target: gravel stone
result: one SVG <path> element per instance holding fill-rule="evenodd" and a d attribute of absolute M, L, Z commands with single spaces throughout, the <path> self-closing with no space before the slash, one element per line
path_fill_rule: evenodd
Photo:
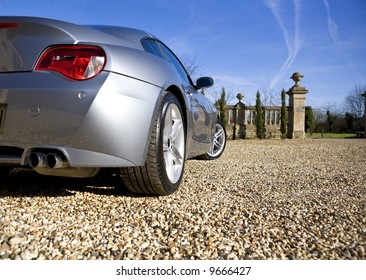
<path fill-rule="evenodd" d="M 228 141 L 226 151 L 220 159 L 214 161 L 188 160 L 180 189 L 173 195 L 162 197 L 131 196 L 118 185 L 118 174 L 110 175 L 102 174 L 94 178 L 76 179 L 40 176 L 28 169 L 16 169 L 8 176 L 0 177 L 0 259 L 38 259 L 42 260 L 85 259 L 154 259 L 158 260 L 187 259 L 227 259 L 231 260 L 258 259 L 366 259 L 366 139 L 361 139 L 307 139 L 303 140 L 242 140 Z"/>

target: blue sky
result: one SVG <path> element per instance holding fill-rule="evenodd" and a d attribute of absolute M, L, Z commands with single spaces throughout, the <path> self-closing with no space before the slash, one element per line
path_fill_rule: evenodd
<path fill-rule="evenodd" d="M 264 93 L 272 90 L 278 94 L 283 87 L 286 91 L 294 84 L 290 77 L 297 70 L 305 76 L 300 84 L 308 88 L 307 104 L 316 107 L 342 104 L 345 96 L 357 85 L 366 85 L 366 0 L 193 0 L 40 0 L 0 0 L 0 15 L 22 15 L 48 17 L 80 24 L 98 24 L 128 26 L 146 30 L 157 36 L 163 41 L 184 61 L 188 62 L 195 56 L 199 66 L 197 76 L 206 75 L 214 77 L 216 85 L 206 93 L 214 95 L 220 92 L 222 87 L 233 96 L 240 92 L 245 95 L 245 103 L 254 105 L 257 90 Z"/>

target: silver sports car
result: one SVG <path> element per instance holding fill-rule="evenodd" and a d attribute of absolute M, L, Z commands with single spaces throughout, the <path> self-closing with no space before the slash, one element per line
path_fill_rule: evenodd
<path fill-rule="evenodd" d="M 180 184 L 186 159 L 198 157 L 209 160 L 219 158 L 225 149 L 226 133 L 223 124 L 217 120 L 217 112 L 214 106 L 199 90 L 214 85 L 211 77 L 200 77 L 194 84 L 179 60 L 165 44 L 149 33 L 131 28 L 104 26 L 85 26 L 49 19 L 29 17 L 0 17 L 0 167 L 2 174 L 16 167 L 29 167 L 43 175 L 78 177 L 93 177 L 103 168 L 119 169 L 121 180 L 134 193 L 153 195 L 167 195 L 176 191 Z"/>

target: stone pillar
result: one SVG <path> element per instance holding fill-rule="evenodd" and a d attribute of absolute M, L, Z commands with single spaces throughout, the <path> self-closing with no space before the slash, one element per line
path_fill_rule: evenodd
<path fill-rule="evenodd" d="M 364 94 L 361 95 L 364 97 L 364 117 L 363 115 L 364 119 L 364 128 L 365 126 L 364 131 L 364 136 L 366 139 L 366 90 Z"/>
<path fill-rule="evenodd" d="M 245 105 L 240 101 L 243 99 L 244 95 L 241 93 L 240 92 L 237 96 L 237 97 L 239 101 L 236 105 L 237 111 L 237 126 L 238 130 L 237 132 L 238 138 L 243 139 L 245 139 L 246 135 L 245 122 L 246 117 L 245 116 Z"/>
<path fill-rule="evenodd" d="M 308 90 L 300 85 L 299 82 L 303 77 L 299 72 L 295 72 L 290 79 L 294 79 L 295 85 L 286 92 L 289 96 L 289 100 L 288 123 L 288 132 L 287 136 L 291 139 L 305 139 L 305 101 Z"/>

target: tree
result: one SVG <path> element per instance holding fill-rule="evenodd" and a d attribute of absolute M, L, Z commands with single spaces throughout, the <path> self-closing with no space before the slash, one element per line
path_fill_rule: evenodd
<path fill-rule="evenodd" d="M 333 132 L 333 125 L 336 119 L 336 116 L 328 110 L 327 111 L 326 113 L 327 117 L 327 121 L 329 129 L 329 132 Z"/>
<path fill-rule="evenodd" d="M 349 93 L 345 98 L 344 102 L 344 106 L 347 112 L 352 113 L 355 118 L 362 118 L 364 113 L 365 108 L 364 107 L 364 98 L 361 94 L 365 93 L 366 89 L 366 86 L 364 86 L 356 85 Z"/>
<path fill-rule="evenodd" d="M 225 103 L 227 104 L 231 104 L 229 103 L 235 101 L 235 97 L 234 92 L 229 90 L 229 91 L 225 88 L 221 88 L 221 91 L 217 91 L 211 92 L 209 93 L 210 97 L 211 98 L 213 99 L 215 103 L 222 98 L 222 92 L 224 89 L 225 93 Z"/>
<path fill-rule="evenodd" d="M 215 104 L 219 111 L 219 117 L 221 121 L 225 124 L 227 124 L 226 109 L 226 93 L 225 88 L 222 88 L 221 95 L 219 99 L 217 100 Z"/>
<path fill-rule="evenodd" d="M 314 127 L 315 119 L 312 107 L 310 106 L 306 106 L 305 109 L 305 131 L 306 131 L 310 130 L 311 134 Z"/>
<path fill-rule="evenodd" d="M 345 98 L 344 105 L 344 106 L 347 111 L 347 112 L 352 114 L 354 118 L 353 123 L 354 127 L 352 128 L 358 130 L 363 130 L 364 122 L 363 116 L 364 116 L 365 108 L 365 104 L 364 97 L 360 94 L 362 94 L 366 92 L 366 87 L 365 85 L 361 86 L 360 85 L 356 85 L 349 93 Z"/>
<path fill-rule="evenodd" d="M 195 53 L 194 57 L 180 59 L 189 76 L 193 79 L 195 79 L 197 74 L 197 73 L 201 67 L 201 63 L 199 62 L 196 54 Z"/>
<path fill-rule="evenodd" d="M 322 108 L 318 107 L 316 107 L 313 109 L 314 119 L 314 124 L 315 132 L 320 132 L 324 131 L 324 130 L 326 126 L 326 116 L 325 112 Z"/>
<path fill-rule="evenodd" d="M 286 105 L 286 94 L 284 89 L 282 89 L 281 96 L 281 104 L 282 102 L 281 109 L 281 125 L 280 123 L 281 138 L 285 139 L 287 136 L 288 115 L 288 113 Z"/>
<path fill-rule="evenodd" d="M 257 136 L 259 139 L 263 139 L 264 137 L 264 113 L 261 102 L 260 95 L 259 91 L 257 91 L 256 98 L 256 119 L 255 117 L 256 125 L 256 132 Z"/>
<path fill-rule="evenodd" d="M 281 97 L 275 89 L 270 87 L 264 88 L 266 89 L 261 90 L 261 102 L 263 106 L 278 106 L 279 103 L 280 105 L 280 97 Z"/>
<path fill-rule="evenodd" d="M 330 103 L 325 106 L 320 107 L 316 107 L 313 109 L 314 117 L 314 125 L 313 127 L 315 132 L 323 132 L 327 131 L 330 132 L 343 133 L 347 133 L 350 131 L 347 127 L 346 119 L 345 117 L 345 113 L 343 113 L 343 108 L 339 107 L 336 103 L 332 104 Z"/>
<path fill-rule="evenodd" d="M 354 117 L 352 113 L 346 112 L 345 114 L 345 118 L 349 134 L 350 133 L 354 131 Z"/>

